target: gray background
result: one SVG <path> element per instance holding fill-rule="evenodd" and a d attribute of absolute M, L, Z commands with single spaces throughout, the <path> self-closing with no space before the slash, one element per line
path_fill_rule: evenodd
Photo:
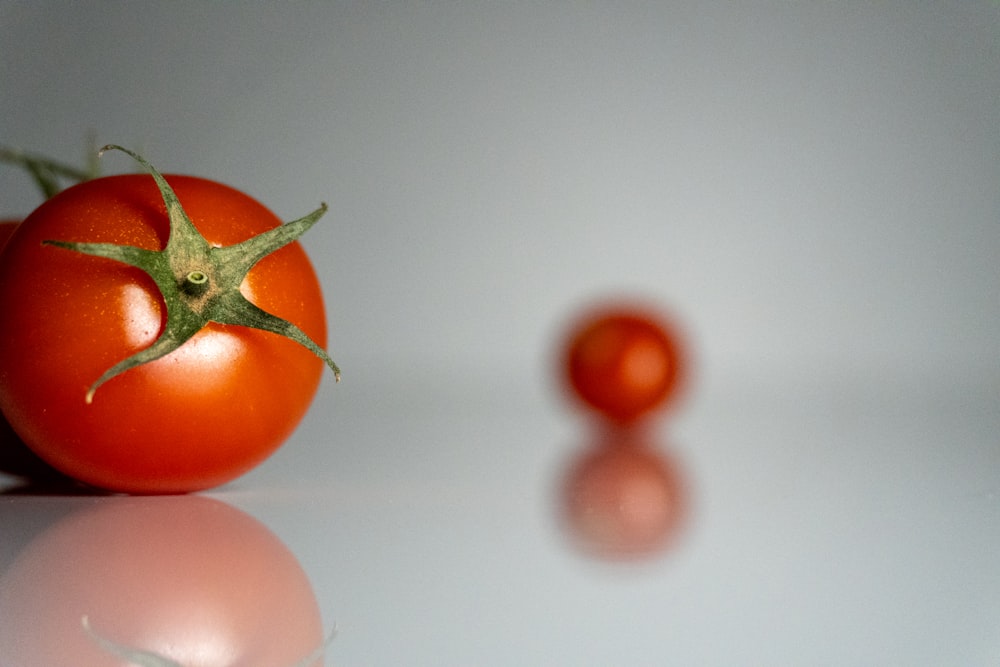
<path fill-rule="evenodd" d="M 324 382 L 317 405 L 285 449 L 220 496 L 264 518 L 296 551 L 313 578 L 326 620 L 341 627 L 333 664 L 844 664 L 996 664 L 1000 659 L 1000 444 L 1000 103 L 1000 7 L 994 2 L 512 3 L 0 3 L 0 142 L 81 161 L 88 134 L 138 149 L 163 171 L 211 176 L 250 193 L 288 221 L 327 201 L 331 212 L 305 239 L 326 291 L 333 354 L 344 370 L 344 383 Z M 637 570 L 608 569 L 562 552 L 548 513 L 553 480 L 587 435 L 554 389 L 553 351 L 566 318 L 594 297 L 638 294 L 670 309 L 687 336 L 697 371 L 686 401 L 661 429 L 662 441 L 683 461 L 697 490 L 698 511 L 679 551 Z M 24 215 L 39 202 L 25 175 L 0 170 L 0 214 Z M 107 173 L 133 170 L 123 155 L 102 162 Z"/>
<path fill-rule="evenodd" d="M 998 148 L 1000 68 L 996 3 L 304 3 L 3 3 L 0 21 L 3 54 L 0 102 L 4 142 L 73 159 L 81 157 L 87 134 L 140 149 L 163 170 L 210 176 L 250 192 L 287 220 L 326 200 L 332 212 L 308 242 L 328 291 L 334 346 L 350 377 L 380 364 L 421 370 L 454 367 L 493 374 L 527 372 L 558 318 L 579 301 L 619 288 L 653 296 L 678 312 L 695 337 L 708 370 L 933 367 L 996 362 L 998 322 Z M 21 175 L 3 171 L 4 212 L 25 214 L 37 202 Z M 105 161 L 108 172 L 133 169 L 123 156 Z"/>

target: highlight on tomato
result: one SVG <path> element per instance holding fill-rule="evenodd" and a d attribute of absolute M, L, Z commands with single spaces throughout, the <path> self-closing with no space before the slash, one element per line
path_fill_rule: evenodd
<path fill-rule="evenodd" d="M 320 610 L 308 577 L 291 551 L 257 519 L 216 499 L 195 495 L 155 497 L 103 497 L 73 512 L 33 539 L 0 576 L 0 654 L 5 664 L 33 667 L 60 665 L 116 666 L 126 664 L 158 666 L 195 665 L 212 666 L 247 665 L 317 667 L 326 644 Z"/>
<path fill-rule="evenodd" d="M 326 205 L 287 225 L 256 200 L 222 183 L 190 176 L 161 174 L 141 156 L 120 147 L 105 147 L 127 153 L 149 172 L 89 179 L 58 192 L 28 216 L 11 235 L 0 257 L 0 408 L 18 435 L 38 456 L 63 473 L 92 486 L 127 494 L 181 493 L 216 487 L 241 475 L 265 460 L 288 438 L 306 414 L 327 366 L 339 377 L 339 370 L 325 350 L 327 325 L 321 288 L 313 267 L 297 239 L 325 213 Z"/>
<path fill-rule="evenodd" d="M 678 394 L 684 375 L 685 357 L 678 333 L 658 310 L 635 302 L 615 300 L 587 310 L 572 324 L 564 340 L 561 370 L 570 394 L 587 409 L 614 423 L 629 424 L 667 407 Z"/>
<path fill-rule="evenodd" d="M 667 449 L 650 440 L 650 436 L 633 429 L 610 429 L 600 435 L 574 458 L 560 486 L 560 512 L 563 526 L 575 546 L 586 554 L 612 561 L 643 559 L 662 554 L 675 544 L 689 513 L 689 493 L 680 465 Z"/>

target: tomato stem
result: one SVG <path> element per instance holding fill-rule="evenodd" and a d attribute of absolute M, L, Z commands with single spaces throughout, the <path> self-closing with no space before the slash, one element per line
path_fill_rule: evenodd
<path fill-rule="evenodd" d="M 167 355 L 179 348 L 210 322 L 255 328 L 284 336 L 304 346 L 327 364 L 339 382 L 340 370 L 330 356 L 296 325 L 261 309 L 243 296 L 240 286 L 247 274 L 259 260 L 301 237 L 328 210 L 325 204 L 302 218 L 279 226 L 235 245 L 222 247 L 211 246 L 194 225 L 167 181 L 150 163 L 136 153 L 116 145 L 107 145 L 99 151 L 117 150 L 126 153 L 149 171 L 157 185 L 166 207 L 170 228 L 166 247 L 158 251 L 125 245 L 47 240 L 43 244 L 124 263 L 140 269 L 149 275 L 159 289 L 166 308 L 166 322 L 160 336 L 148 347 L 112 366 L 91 385 L 85 396 L 85 402 L 91 403 L 97 390 L 103 383 L 124 372 Z"/>
<path fill-rule="evenodd" d="M 194 296 L 199 296 L 203 294 L 209 289 L 210 285 L 209 276 L 204 272 L 195 270 L 188 273 L 185 277 L 180 286 L 183 291 L 189 295 Z"/>
<path fill-rule="evenodd" d="M 38 155 L 25 152 L 19 149 L 0 146 L 0 161 L 20 166 L 27 170 L 42 193 L 45 199 L 50 198 L 62 190 L 61 179 L 79 182 L 96 178 L 99 174 L 99 169 L 96 161 L 90 161 L 86 168 L 82 169 Z"/>

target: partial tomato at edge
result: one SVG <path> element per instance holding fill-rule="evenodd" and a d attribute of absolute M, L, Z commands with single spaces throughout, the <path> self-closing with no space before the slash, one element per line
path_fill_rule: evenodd
<path fill-rule="evenodd" d="M 0 472 L 8 473 L 23 477 L 28 477 L 34 480 L 44 480 L 59 479 L 59 474 L 42 461 L 29 449 L 23 443 L 13 430 L 4 416 L 0 413 Z M 1 220 L 0 225 L 0 253 L 9 239 L 20 223 L 14 220 Z"/>
<path fill-rule="evenodd" d="M 3 249 L 7 242 L 7 241 L 16 229 L 19 224 L 19 221 L 9 220 L 0 220 L 0 252 Z"/>
<path fill-rule="evenodd" d="M 105 489 L 137 493 L 180 493 L 218 486 L 252 469 L 284 442 L 303 417 L 317 389 L 325 365 L 322 360 L 297 343 L 272 333 L 242 327 L 210 324 L 175 352 L 110 379 L 97 393 L 91 405 L 84 401 L 88 388 L 111 366 L 149 345 L 157 338 L 164 324 L 163 303 L 153 282 L 141 271 L 121 263 L 42 244 L 46 240 L 105 242 L 158 250 L 165 244 L 169 228 L 162 197 L 151 176 L 135 174 L 94 179 L 64 190 L 27 217 L 4 250 L 0 264 L 0 405 L 20 437 L 42 458 L 71 477 Z M 240 287 L 245 296 L 263 309 L 296 324 L 321 347 L 326 343 L 326 322 L 321 289 L 314 269 L 297 241 L 260 260 Z M 188 176 L 166 176 L 201 235 L 215 246 L 233 245 L 283 223 L 256 200 L 220 183 Z"/>

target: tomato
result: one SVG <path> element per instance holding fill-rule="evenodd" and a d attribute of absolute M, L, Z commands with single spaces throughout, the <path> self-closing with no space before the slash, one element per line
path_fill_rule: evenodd
<path fill-rule="evenodd" d="M 103 497 L 75 511 L 33 539 L 0 577 L 0 650 L 4 663 L 25 667 L 63 665 L 111 666 L 128 664 L 228 666 L 232 665 L 291 666 L 299 663 L 324 645 L 321 615 L 311 584 L 296 557 L 260 521 L 220 501 L 196 495 L 163 497 Z M 142 659 L 125 660 L 114 651 L 146 652 Z"/>
<path fill-rule="evenodd" d="M 172 353 L 118 374 L 93 393 L 95 382 L 115 364 L 151 346 L 169 325 L 162 292 L 150 276 L 134 266 L 45 244 L 47 240 L 125 244 L 151 250 L 164 248 L 172 229 L 161 190 L 149 175 L 131 174 L 94 179 L 71 187 L 49 199 L 25 219 L 0 256 L 0 407 L 19 436 L 43 459 L 61 471 L 87 484 L 115 491 L 135 493 L 180 493 L 213 487 L 233 479 L 263 461 L 285 441 L 303 417 L 317 389 L 325 364 L 303 345 L 265 330 L 210 322 Z M 298 242 L 292 242 L 259 260 L 238 287 L 243 296 L 264 310 L 294 324 L 321 348 L 327 334 L 322 294 L 314 268 Z M 227 185 L 191 176 L 165 177 L 196 228 L 211 247 L 232 246 L 281 225 L 281 221 L 260 203 Z"/>
<path fill-rule="evenodd" d="M 7 241 L 19 224 L 17 221 L 7 220 L 2 220 L 0 223 L 0 252 L 6 244 Z"/>
<path fill-rule="evenodd" d="M 57 473 L 34 455 L 17 436 L 5 418 L 0 415 L 0 471 L 30 478 L 37 481 L 47 481 L 60 478 Z M 19 224 L 16 220 L 0 221 L 0 252 Z"/>
<path fill-rule="evenodd" d="M 18 439 L 5 419 L 0 418 L 0 471 L 7 471 L 11 467 L 8 462 L 9 457 L 9 453 L 16 445 L 20 444 Z M 0 251 L 2 251 L 6 244 L 8 239 L 19 224 L 15 221 L 3 220 L 0 223 Z M 16 464 L 12 467 L 17 468 Z"/>
<path fill-rule="evenodd" d="M 22 493 L 28 489 L 37 491 L 43 488 L 51 489 L 56 488 L 65 491 L 73 486 L 72 481 L 61 474 L 43 461 L 23 443 L 6 420 L 0 416 L 0 472 L 23 478 L 27 483 L 27 488 L 21 488 Z"/>
<path fill-rule="evenodd" d="M 563 362 L 567 382 L 571 392 L 586 406 L 614 422 L 621 423 L 633 422 L 666 404 L 679 387 L 682 367 L 682 354 L 677 335 L 651 309 L 625 305 L 613 305 L 589 312 L 576 323 L 567 337 Z"/>
<path fill-rule="evenodd" d="M 643 558 L 661 553 L 671 545 L 677 536 L 686 516 L 688 503 L 686 487 L 679 466 L 667 452 L 648 441 L 647 437 L 633 432 L 619 431 L 605 434 L 573 461 L 562 486 L 562 512 L 565 526 L 576 544 L 587 553 L 611 560 Z"/>

